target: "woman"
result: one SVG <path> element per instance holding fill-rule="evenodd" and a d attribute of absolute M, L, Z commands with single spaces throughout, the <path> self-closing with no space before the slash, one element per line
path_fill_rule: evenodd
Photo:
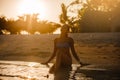
<path fill-rule="evenodd" d="M 70 37 L 68 37 L 69 28 L 68 25 L 63 25 L 61 29 L 61 32 L 60 37 L 55 39 L 54 42 L 54 49 L 53 53 L 50 58 L 49 58 L 47 62 L 43 63 L 45 64 L 49 63 L 55 56 L 56 58 L 56 62 L 55 63 L 51 68 L 49 72 L 52 73 L 56 74 L 55 75 L 60 72 L 62 71 L 60 70 L 65 70 L 69 71 L 73 68 L 71 67 L 72 63 L 72 58 L 70 52 L 71 49 L 72 54 L 74 57 L 78 62 L 79 63 L 81 64 L 80 60 L 75 51 L 74 46 L 74 42 L 72 38 Z"/>

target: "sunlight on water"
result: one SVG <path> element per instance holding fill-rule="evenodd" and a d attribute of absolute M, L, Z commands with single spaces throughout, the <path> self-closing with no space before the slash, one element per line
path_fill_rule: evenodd
<path fill-rule="evenodd" d="M 49 68 L 54 64 L 50 63 L 48 65 L 50 66 L 40 64 L 40 63 L 35 62 L 31 62 L 15 61 L 0 61 L 0 80 L 54 80 L 55 76 L 54 75 L 49 73 Z M 94 72 L 93 74 L 94 70 L 93 71 L 91 74 L 89 73 L 89 70 L 91 69 L 83 68 L 83 69 L 81 68 L 80 72 L 77 67 L 79 67 L 79 65 L 73 64 L 72 67 L 72 71 L 68 72 L 70 73 L 67 73 L 71 75 L 67 76 L 69 79 L 66 80 L 96 80 L 100 79 L 98 80 L 110 80 L 108 79 L 104 79 L 104 77 L 108 76 L 107 77 L 110 75 L 101 74 L 98 74 L 99 73 L 97 72 L 97 74 L 95 73 Z M 66 77 L 66 75 L 64 75 L 64 73 L 66 74 L 65 72 L 59 72 L 62 73 L 57 76 L 60 77 L 58 76 L 62 77 L 60 76 L 64 77 L 62 76 Z M 96 71 L 103 71 L 103 72 L 107 70 L 105 70 L 100 69 L 96 70 Z M 87 72 L 87 73 L 82 73 L 82 70 L 88 71 Z M 93 79 L 93 77 L 95 77 L 98 76 L 98 79 L 97 79 Z M 93 76 L 88 76 L 91 75 L 95 75 Z M 116 80 L 120 80 L 118 79 L 120 78 L 116 79 Z M 88 73 L 90 74 L 89 75 L 86 74 L 88 74 Z M 102 76 L 103 78 L 101 78 Z M 65 80 L 67 79 L 63 79 Z"/>
<path fill-rule="evenodd" d="M 34 62 L 30 62 L 28 65 L 28 66 L 32 67 L 38 64 Z"/>
<path fill-rule="evenodd" d="M 54 80 L 53 79 L 53 77 L 54 76 L 50 75 L 49 79 L 48 78 L 47 76 L 49 68 L 44 65 L 39 64 L 41 63 L 31 62 L 24 62 L 20 61 L 22 62 L 18 61 L 0 61 L 0 79 L 5 80 L 43 80 L 41 79 L 45 80 L 48 79 L 46 80 Z M 17 79 L 14 79 L 15 78 Z"/>
<path fill-rule="evenodd" d="M 13 79 L 18 80 L 43 80 L 41 79 L 46 80 L 52 80 L 54 79 L 54 75 L 52 74 L 50 74 L 48 73 L 49 69 L 48 67 L 39 63 L 33 62 L 20 62 L 10 61 L 12 62 L 6 61 L 1 61 L 0 64 L 0 79 L 5 80 L 8 78 L 8 80 L 15 80 Z M 75 73 L 76 67 L 73 67 L 73 69 L 70 74 L 71 74 L 71 78 L 70 80 L 74 80 L 72 78 L 76 78 L 74 79 L 79 80 L 92 80 L 92 78 L 88 78 L 83 74 L 78 73 L 76 74 L 74 75 L 74 71 Z M 50 66 L 53 64 L 49 64 Z M 74 64 L 73 66 L 75 66 Z M 75 76 L 73 77 L 73 75 Z"/>
<path fill-rule="evenodd" d="M 49 74 L 49 67 L 51 66 L 54 64 L 49 63 L 49 66 L 47 65 L 43 65 L 39 63 L 35 62 L 24 62 L 20 61 L 22 62 L 18 61 L 0 61 L 0 79 L 5 80 L 8 78 L 8 80 L 15 80 L 13 79 L 18 80 L 43 80 L 41 79 L 46 80 L 52 80 L 54 79 L 54 75 L 53 74 Z M 73 68 L 73 72 L 72 70 L 71 75 L 73 75 L 72 72 L 74 73 L 74 70 L 77 68 Z M 77 76 L 76 78 L 78 78 Z"/>

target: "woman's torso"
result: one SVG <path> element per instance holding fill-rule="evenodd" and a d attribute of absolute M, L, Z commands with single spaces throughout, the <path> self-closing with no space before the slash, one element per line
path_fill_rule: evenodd
<path fill-rule="evenodd" d="M 69 37 L 65 38 L 57 38 L 56 43 L 57 44 L 55 44 L 57 49 L 56 58 L 56 64 L 57 62 L 58 66 L 60 66 L 63 65 L 61 66 L 65 65 L 65 66 L 69 65 L 69 67 L 72 63 L 72 59 L 70 53 L 70 48 L 72 43 L 71 42 Z"/>

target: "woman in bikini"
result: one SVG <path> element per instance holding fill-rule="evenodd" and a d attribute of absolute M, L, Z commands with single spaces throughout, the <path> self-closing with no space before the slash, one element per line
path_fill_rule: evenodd
<path fill-rule="evenodd" d="M 49 72 L 52 73 L 54 73 L 56 75 L 60 72 L 62 72 L 62 70 L 71 71 L 72 67 L 71 68 L 72 64 L 72 58 L 70 52 L 71 49 L 72 54 L 76 60 L 77 60 L 80 65 L 82 65 L 82 63 L 80 61 L 79 57 L 78 57 L 74 48 L 74 42 L 72 38 L 70 37 L 68 37 L 69 27 L 68 25 L 63 25 L 61 29 L 61 32 L 60 37 L 55 39 L 54 42 L 54 49 L 53 53 L 49 59 L 44 64 L 50 63 L 49 62 L 53 59 L 55 58 L 53 57 L 56 57 L 56 61 L 54 65 L 51 67 Z M 58 80 L 57 78 L 56 80 Z"/>

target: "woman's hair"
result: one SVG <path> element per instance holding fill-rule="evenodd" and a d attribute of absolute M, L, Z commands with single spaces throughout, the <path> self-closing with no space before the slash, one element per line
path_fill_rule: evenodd
<path fill-rule="evenodd" d="M 69 31 L 69 25 L 65 24 L 61 27 L 61 30 L 66 29 Z"/>

